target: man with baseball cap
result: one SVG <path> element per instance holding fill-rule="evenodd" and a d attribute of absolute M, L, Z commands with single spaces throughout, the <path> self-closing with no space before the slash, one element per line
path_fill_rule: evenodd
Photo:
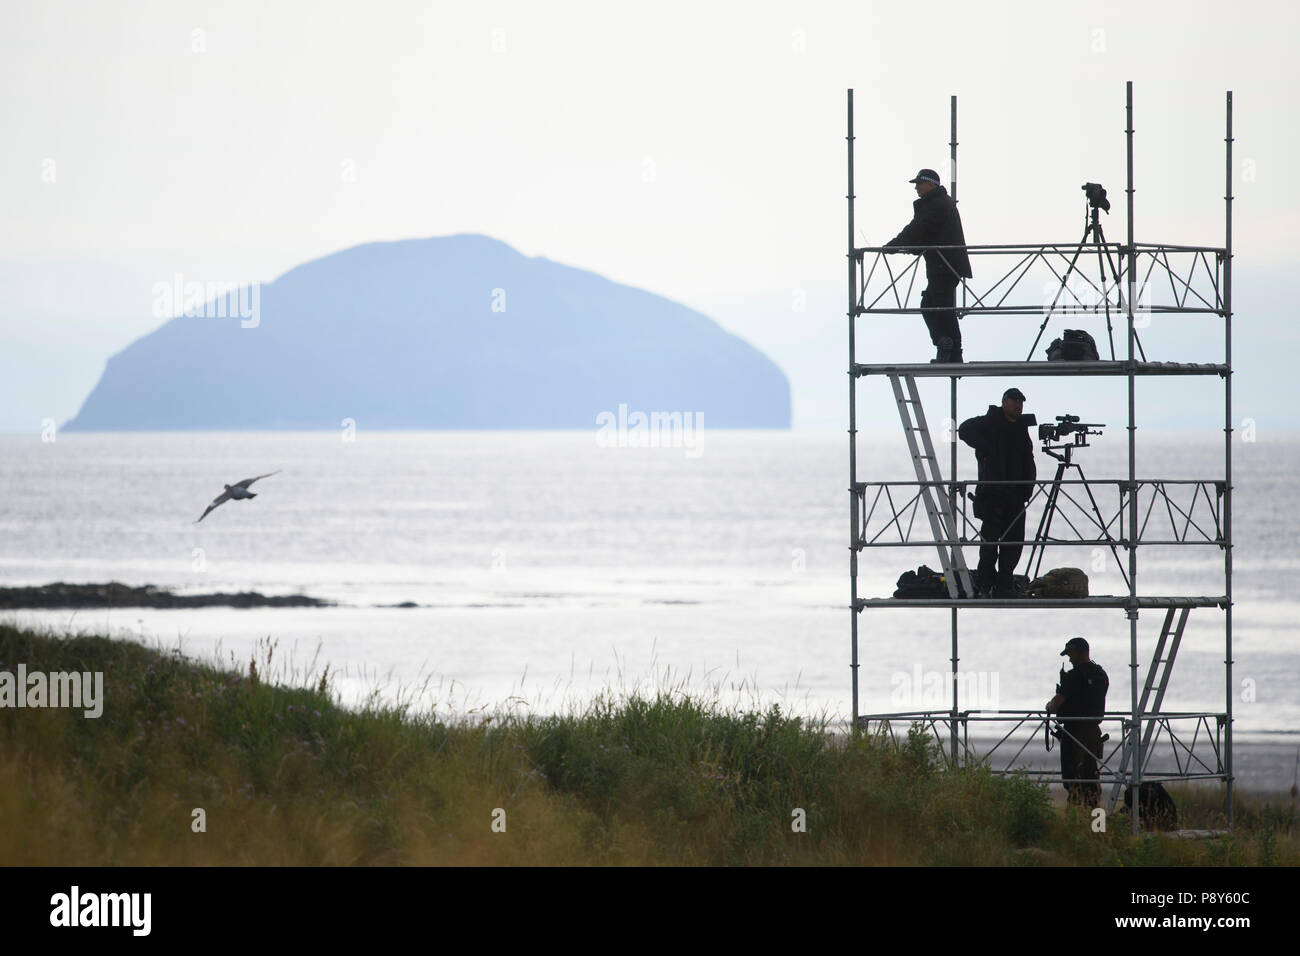
<path fill-rule="evenodd" d="M 1056 732 L 1059 742 L 1063 782 L 1066 789 L 1068 802 L 1091 808 L 1097 807 L 1100 800 L 1098 761 L 1102 758 L 1103 741 L 1100 726 L 1105 710 L 1105 699 L 1109 683 L 1105 671 L 1091 659 L 1088 641 L 1081 637 L 1074 637 L 1067 642 L 1060 656 L 1068 656 L 1073 668 L 1068 673 L 1062 666 L 1056 695 L 1046 704 L 1046 711 L 1057 714 L 1060 729 Z"/>
<path fill-rule="evenodd" d="M 1023 414 L 1024 394 L 1014 386 L 1003 393 L 1001 406 L 990 405 L 986 414 L 965 420 L 958 428 L 959 438 L 975 449 L 979 481 L 974 498 L 973 516 L 982 520 L 980 532 L 982 541 L 975 583 L 977 597 L 1015 598 L 1019 596 L 1014 585 L 1014 571 L 1023 550 L 1023 544 L 1002 542 L 1021 542 L 1025 540 L 1026 504 L 1034 494 L 1036 467 L 1029 428 L 1036 424 L 1035 416 Z"/>
<path fill-rule="evenodd" d="M 956 290 L 962 278 L 972 276 L 960 215 L 955 204 L 933 169 L 921 169 L 910 182 L 914 184 L 918 197 L 914 202 L 914 218 L 895 238 L 886 243 L 886 248 L 901 246 L 957 246 L 949 249 L 932 248 L 924 250 L 928 284 L 921 297 L 921 310 L 937 352 L 934 363 L 958 363 L 963 362 L 961 336 L 956 309 Z M 912 254 L 920 254 L 922 250 L 915 249 Z"/>

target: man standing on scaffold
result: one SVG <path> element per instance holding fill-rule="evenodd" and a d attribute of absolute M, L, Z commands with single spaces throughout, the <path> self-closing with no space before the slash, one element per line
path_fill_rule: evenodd
<path fill-rule="evenodd" d="M 980 532 L 982 541 L 975 585 L 977 597 L 1014 598 L 1020 596 L 1014 585 L 1014 571 L 1024 548 L 1019 542 L 1025 541 L 1025 508 L 1035 491 L 1036 467 L 1029 427 L 1035 423 L 1034 417 L 1023 413 L 1025 395 L 1015 387 L 1004 391 L 1001 406 L 990 405 L 986 414 L 965 420 L 959 427 L 958 436 L 976 451 L 978 479 L 974 500 L 974 516 L 982 521 Z"/>
<path fill-rule="evenodd" d="M 910 182 L 914 184 L 918 197 L 914 202 L 914 218 L 885 248 L 900 246 L 959 246 L 954 249 L 928 249 L 924 251 L 928 284 L 921 296 L 921 310 L 937 353 L 932 363 L 959 363 L 963 362 L 961 334 L 956 309 L 956 290 L 962 278 L 972 276 L 961 220 L 956 203 L 950 196 L 934 170 L 922 168 Z"/>

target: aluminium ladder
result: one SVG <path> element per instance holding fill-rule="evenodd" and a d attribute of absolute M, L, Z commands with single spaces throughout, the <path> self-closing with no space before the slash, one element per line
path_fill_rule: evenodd
<path fill-rule="evenodd" d="M 973 596 L 971 575 L 964 561 L 959 541 L 957 523 L 949 499 L 942 491 L 942 479 L 914 376 L 891 371 L 887 373 L 892 387 L 919 485 L 919 496 L 924 504 L 939 554 L 940 560 L 950 597 L 954 599 Z M 907 392 L 905 397 L 903 389 L 905 383 Z"/>
<path fill-rule="evenodd" d="M 1175 609 L 1169 607 L 1152 658 L 1137 710 L 1139 717 L 1159 715 L 1173 665 L 1191 608 L 1182 608 L 1175 627 L 1174 622 Z M 1113 813 L 1120 794 L 1122 783 L 1133 756 L 1132 737 L 1126 734 L 1117 778 L 1111 789 L 1107 813 Z M 1146 722 L 1142 737 L 1141 750 L 1144 765 L 1149 755 L 1149 749 L 1158 721 L 1152 720 Z M 1172 630 L 1172 640 L 1167 658 L 1162 656 Z M 1148 712 L 1147 705 L 1154 688 L 1155 694 L 1152 708 Z"/>

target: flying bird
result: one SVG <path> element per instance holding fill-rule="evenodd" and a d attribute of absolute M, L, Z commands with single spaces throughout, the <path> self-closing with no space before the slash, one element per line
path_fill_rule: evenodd
<path fill-rule="evenodd" d="M 226 501 L 232 499 L 241 500 L 256 497 L 256 493 L 248 492 L 248 487 L 257 480 L 277 474 L 281 470 L 243 480 L 234 485 L 224 485 L 224 492 L 212 501 L 205 511 L 195 523 L 201 522 L 206 515 Z"/>

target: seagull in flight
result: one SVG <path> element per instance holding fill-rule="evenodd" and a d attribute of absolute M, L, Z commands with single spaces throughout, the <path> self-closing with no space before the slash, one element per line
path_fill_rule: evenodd
<path fill-rule="evenodd" d="M 281 470 L 243 480 L 234 485 L 224 484 L 224 492 L 212 501 L 205 511 L 195 523 L 202 521 L 210 512 L 226 501 L 232 499 L 241 500 L 256 497 L 256 493 L 248 492 L 248 487 L 257 480 L 277 474 Z"/>

